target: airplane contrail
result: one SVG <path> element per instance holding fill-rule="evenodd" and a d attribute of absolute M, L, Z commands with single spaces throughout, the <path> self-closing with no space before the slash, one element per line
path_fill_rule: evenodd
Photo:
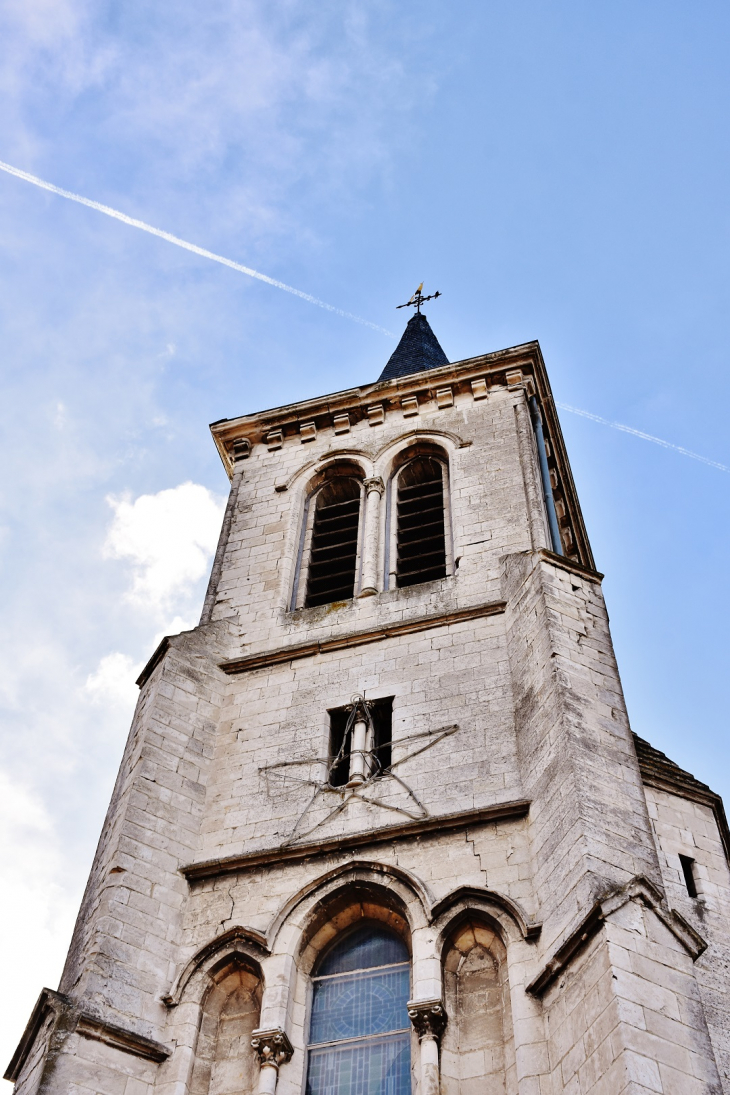
<path fill-rule="evenodd" d="M 117 220 L 155 236 L 184 249 L 233 269 L 275 287 L 340 316 L 349 319 L 393 338 L 397 337 L 394 333 L 361 317 L 333 306 L 307 293 L 241 264 L 191 243 L 112 208 L 59 187 L 40 178 L 0 161 L 0 170 L 62 197 L 93 209 Z"/>
<path fill-rule="evenodd" d="M 141 230 L 200 256 L 211 260 L 298 297 L 321 308 L 370 328 L 392 338 L 398 337 L 394 333 L 361 317 L 331 305 L 314 296 L 244 265 L 205 249 L 96 201 L 67 190 L 4 162 L 0 160 L 0 170 L 64 198 L 93 209 L 121 222 Z M 611 421 L 593 413 L 556 401 L 556 405 L 562 409 L 672 450 L 730 474 L 730 467 L 709 459 L 677 445 L 631 427 Z"/>
<path fill-rule="evenodd" d="M 730 467 L 724 465 L 672 443 L 631 427 L 611 421 L 592 413 L 561 402 L 556 401 L 556 406 L 571 413 L 584 417 L 623 432 L 633 435 L 684 455 L 730 474 Z"/>

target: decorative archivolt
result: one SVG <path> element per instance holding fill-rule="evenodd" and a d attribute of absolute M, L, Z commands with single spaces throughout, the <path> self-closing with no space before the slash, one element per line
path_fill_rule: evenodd
<path fill-rule="evenodd" d="M 309 490 L 316 486 L 318 478 L 338 464 L 354 464 L 359 467 L 364 479 L 380 475 L 386 478 L 390 471 L 390 466 L 401 452 L 419 442 L 430 442 L 444 448 L 449 456 L 457 449 L 466 447 L 470 444 L 457 434 L 449 431 L 420 428 L 413 428 L 388 441 L 373 455 L 357 448 L 345 448 L 330 452 L 315 460 L 310 460 L 293 472 L 289 478 L 276 484 L 279 491 L 289 491 L 306 483 Z"/>
<path fill-rule="evenodd" d="M 312 934 L 320 920 L 329 918 L 338 901 L 369 897 L 371 902 L 380 903 L 385 907 L 395 907 L 411 931 L 428 924 L 428 912 L 432 903 L 432 896 L 426 886 L 413 874 L 398 866 L 376 862 L 360 861 L 341 865 L 307 884 L 284 904 L 272 921 L 267 933 L 272 953 L 284 950 L 291 953 L 300 951 L 304 940 Z"/>
<path fill-rule="evenodd" d="M 373 474 L 387 478 L 401 453 L 419 443 L 431 443 L 438 448 L 445 450 L 444 455 L 451 456 L 455 450 L 466 447 L 470 444 L 454 432 L 423 428 L 414 428 L 385 443 L 377 452 L 372 460 Z"/>
<path fill-rule="evenodd" d="M 397 865 L 371 861 L 358 861 L 341 865 L 309 882 L 285 902 L 273 918 L 265 935 L 251 928 L 235 927 L 206 944 L 187 963 L 164 1002 L 172 1008 L 186 999 L 201 1000 L 219 972 L 238 962 L 262 978 L 262 969 L 267 958 L 282 954 L 302 959 L 312 942 L 317 944 L 323 928 L 334 920 L 341 924 L 343 909 L 353 909 L 356 915 L 395 920 L 405 936 L 429 926 L 434 930 L 433 956 L 439 958 L 461 922 L 475 916 L 488 920 L 506 947 L 521 940 L 533 941 L 539 936 L 541 925 L 530 918 L 517 902 L 499 893 L 477 887 L 460 887 L 437 901 L 427 886 L 412 873 Z M 310 965 L 310 956 L 305 959 L 304 965 Z"/>
<path fill-rule="evenodd" d="M 218 972 L 234 964 L 247 967 L 263 981 L 261 962 L 270 953 L 265 936 L 254 929 L 237 926 L 216 937 L 199 950 L 188 962 L 168 994 L 162 1000 L 169 1008 L 180 1004 L 184 998 L 200 1000 L 213 982 Z"/>
<path fill-rule="evenodd" d="M 477 887 L 461 886 L 432 906 L 430 922 L 436 930 L 436 949 L 440 952 L 461 921 L 477 916 L 483 916 L 495 925 L 504 945 L 521 939 L 532 941 L 538 939 L 542 925 L 530 918 L 516 901 L 497 892 Z"/>
<path fill-rule="evenodd" d="M 361 450 L 355 449 L 342 449 L 322 456 L 317 460 L 311 460 L 298 469 L 286 480 L 277 484 L 277 491 L 289 491 L 306 483 L 306 494 L 319 485 L 319 480 L 339 464 L 356 466 L 362 474 L 363 479 L 374 475 L 372 458 Z"/>

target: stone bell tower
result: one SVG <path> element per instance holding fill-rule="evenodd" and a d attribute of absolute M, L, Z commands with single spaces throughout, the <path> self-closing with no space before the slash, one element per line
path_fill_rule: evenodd
<path fill-rule="evenodd" d="M 211 430 L 232 487 L 201 621 L 194 630 L 164 639 L 139 678 L 139 701 L 58 992 L 44 988 L 7 1073 L 21 1095 L 304 1095 L 609 1095 L 730 1093 L 730 841 L 721 799 L 630 731 L 603 599 L 539 345 L 534 342 L 450 364 L 419 307 L 379 380 L 346 391 L 214 423 Z"/>

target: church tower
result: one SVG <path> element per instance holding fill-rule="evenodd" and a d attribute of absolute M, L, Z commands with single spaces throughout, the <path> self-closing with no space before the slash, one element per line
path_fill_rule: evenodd
<path fill-rule="evenodd" d="M 214 423 L 210 429 L 232 486 L 200 625 L 162 641 L 139 678 L 139 701 L 59 989 L 44 989 L 7 1073 L 19 1095 L 647 1095 L 730 1094 L 730 837 L 720 798 L 630 731 L 601 590 L 538 342 L 449 363 L 419 305 L 379 380 L 353 389 Z"/>

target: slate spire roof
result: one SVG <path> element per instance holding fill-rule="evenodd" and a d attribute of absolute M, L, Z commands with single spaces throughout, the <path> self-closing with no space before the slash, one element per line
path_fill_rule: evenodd
<path fill-rule="evenodd" d="M 399 343 L 380 376 L 380 381 L 406 376 L 410 374 L 440 367 L 449 363 L 446 355 L 433 332 L 424 314 L 416 312 L 409 321 Z"/>

